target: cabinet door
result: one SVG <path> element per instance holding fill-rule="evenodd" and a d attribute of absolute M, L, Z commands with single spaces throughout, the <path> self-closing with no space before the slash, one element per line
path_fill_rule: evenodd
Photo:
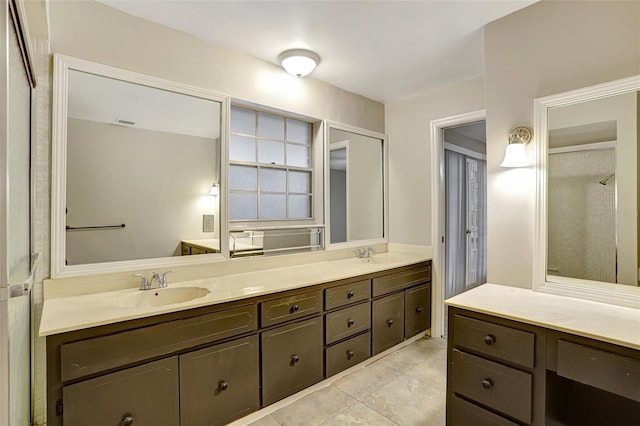
<path fill-rule="evenodd" d="M 372 344 L 372 348 L 373 356 L 403 341 L 404 333 L 404 292 L 400 292 L 374 301 L 372 305 L 372 327 L 373 331 Z"/>
<path fill-rule="evenodd" d="M 260 404 L 259 393 L 259 351 L 257 334 L 226 343 L 196 351 L 180 356 L 180 384 L 181 426 L 202 426 L 223 425 L 258 409 Z"/>
<path fill-rule="evenodd" d="M 131 426 L 136 425 L 179 426 L 178 369 L 178 357 L 172 357 L 74 384 L 63 387 L 63 422 L 65 426 Z"/>
<path fill-rule="evenodd" d="M 405 290 L 405 338 L 410 338 L 423 331 L 427 330 L 431 325 L 431 286 L 428 284 Z"/>
<path fill-rule="evenodd" d="M 308 320 L 279 327 L 265 332 L 261 333 L 262 353 L 262 374 L 263 404 L 268 405 L 322 380 L 323 376 L 323 334 L 321 317 L 317 317 Z"/>

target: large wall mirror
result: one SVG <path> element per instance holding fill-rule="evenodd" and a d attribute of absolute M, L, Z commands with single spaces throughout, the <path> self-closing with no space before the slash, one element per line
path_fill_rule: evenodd
<path fill-rule="evenodd" d="M 626 79 L 535 100 L 538 162 L 538 208 L 536 226 L 536 260 L 534 264 L 534 288 L 544 291 L 640 308 L 639 258 L 640 227 L 638 222 L 640 201 L 640 176 L 638 172 L 638 161 L 640 154 L 640 75 Z"/>
<path fill-rule="evenodd" d="M 227 99 L 207 91 L 56 54 L 55 65 L 52 215 L 52 277 L 148 268 L 210 261 L 211 257 L 185 255 L 219 253 L 221 229 L 219 183 Z M 194 245 L 193 241 L 208 243 Z"/>
<path fill-rule="evenodd" d="M 326 185 L 328 192 L 325 197 L 326 218 L 328 223 L 327 238 L 328 246 L 339 247 L 378 243 L 386 241 L 387 231 L 387 222 L 386 218 L 387 206 L 386 139 L 384 135 L 374 132 L 333 123 L 327 125 L 326 167 L 325 175 L 327 180 Z"/>

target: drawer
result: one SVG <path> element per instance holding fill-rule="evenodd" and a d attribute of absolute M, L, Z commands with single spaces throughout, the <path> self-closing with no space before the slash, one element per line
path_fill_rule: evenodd
<path fill-rule="evenodd" d="M 218 312 L 117 333 L 112 335 L 65 344 L 61 346 L 61 377 L 63 382 L 69 381 L 118 367 L 174 353 L 181 350 L 257 330 L 257 309 L 255 305 L 250 305 Z"/>
<path fill-rule="evenodd" d="M 426 284 L 405 291 L 405 338 L 409 338 L 430 328 L 431 326 L 431 284 Z"/>
<path fill-rule="evenodd" d="M 372 289 L 373 297 L 376 297 L 381 295 L 410 287 L 417 284 L 429 282 L 431 281 L 431 269 L 430 265 L 429 265 L 400 272 L 373 279 Z"/>
<path fill-rule="evenodd" d="M 528 424 L 531 423 L 532 412 L 531 408 L 532 398 L 532 375 L 455 349 L 451 353 L 451 357 L 449 361 L 451 374 L 451 391 Z"/>
<path fill-rule="evenodd" d="M 585 346 L 562 340 L 558 340 L 557 374 L 572 380 L 582 383 L 640 402 L 640 360 Z"/>
<path fill-rule="evenodd" d="M 447 411 L 448 420 L 447 424 L 450 426 L 466 426 L 470 425 L 479 426 L 518 426 L 518 424 L 510 421 L 481 407 L 455 396 L 451 396 L 450 407 Z"/>
<path fill-rule="evenodd" d="M 184 243 L 182 243 L 181 246 L 181 251 L 182 255 L 191 255 L 190 246 Z"/>
<path fill-rule="evenodd" d="M 364 303 L 359 305 L 344 309 L 325 315 L 325 341 L 327 345 L 337 341 L 366 330 L 370 329 L 371 316 L 370 303 Z"/>
<path fill-rule="evenodd" d="M 371 285 L 370 280 L 364 280 L 350 283 L 336 287 L 325 289 L 325 309 L 328 310 L 349 304 L 369 299 L 371 292 Z"/>
<path fill-rule="evenodd" d="M 535 335 L 532 333 L 483 321 L 455 315 L 454 320 L 454 337 L 453 342 L 455 346 L 461 347 L 528 368 L 534 368 L 534 353 Z"/>
<path fill-rule="evenodd" d="M 368 332 L 332 346 L 325 348 L 326 377 L 332 376 L 357 364 L 369 358 L 370 356 L 370 333 Z"/>
<path fill-rule="evenodd" d="M 63 387 L 63 399 L 64 403 L 63 422 L 65 426 L 109 426 L 125 424 L 125 418 L 130 417 L 130 425 L 179 426 L 178 361 L 176 357 L 159 360 L 67 386 Z"/>
<path fill-rule="evenodd" d="M 259 383 L 260 378 L 259 365 L 259 349 L 258 336 L 254 335 L 188 353 L 179 357 L 180 375 L 180 426 L 195 426 L 206 425 L 210 426 L 223 425 L 259 409 L 260 403 Z"/>
<path fill-rule="evenodd" d="M 374 301 L 372 304 L 372 351 L 374 355 L 382 352 L 390 348 L 403 341 L 404 337 L 404 293 L 397 293 Z"/>
<path fill-rule="evenodd" d="M 261 326 L 264 327 L 284 322 L 320 312 L 322 308 L 322 296 L 321 290 L 272 300 L 261 303 Z"/>
<path fill-rule="evenodd" d="M 305 321 L 284 325 L 261 333 L 263 405 L 268 405 L 303 389 L 322 380 L 324 371 L 323 366 L 323 348 L 322 317 L 317 317 Z"/>

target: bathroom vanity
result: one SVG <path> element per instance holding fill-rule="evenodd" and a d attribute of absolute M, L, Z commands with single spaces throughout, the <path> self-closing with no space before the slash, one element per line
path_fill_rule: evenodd
<path fill-rule="evenodd" d="M 225 302 L 172 311 L 121 321 L 99 320 L 105 324 L 89 327 L 54 324 L 54 311 L 67 316 L 75 309 L 71 304 L 63 314 L 61 301 L 46 304 L 41 334 L 47 334 L 47 377 L 48 425 L 66 425 L 222 425 L 277 401 L 353 366 L 430 328 L 431 312 L 431 262 L 426 260 L 397 267 L 391 262 L 388 267 L 376 265 L 371 273 L 352 274 L 346 278 L 304 285 L 317 268 L 339 268 L 364 271 L 368 268 L 355 263 L 360 259 L 349 259 L 311 267 L 300 266 L 282 269 L 279 276 L 296 276 L 303 285 L 282 291 L 266 291 Z M 64 298 L 68 302 L 84 304 L 96 303 L 94 309 L 98 317 L 108 295 L 98 302 L 99 294 Z M 246 293 L 250 273 L 243 277 L 219 277 L 220 284 L 227 278 L 229 286 L 240 285 Z M 220 298 L 230 296 L 221 292 Z"/>
<path fill-rule="evenodd" d="M 608 305 L 503 286 L 486 284 L 448 300 L 447 425 L 640 425 L 640 310 Z"/>

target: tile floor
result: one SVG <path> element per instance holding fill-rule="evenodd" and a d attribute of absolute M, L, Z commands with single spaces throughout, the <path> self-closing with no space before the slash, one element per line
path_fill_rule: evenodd
<path fill-rule="evenodd" d="M 425 337 L 389 354 L 373 363 L 346 376 L 325 388 L 319 390 L 254 422 L 249 426 L 308 426 L 361 425 L 373 426 L 402 425 L 440 426 L 445 424 L 446 354 L 446 339 L 430 339 Z"/>

